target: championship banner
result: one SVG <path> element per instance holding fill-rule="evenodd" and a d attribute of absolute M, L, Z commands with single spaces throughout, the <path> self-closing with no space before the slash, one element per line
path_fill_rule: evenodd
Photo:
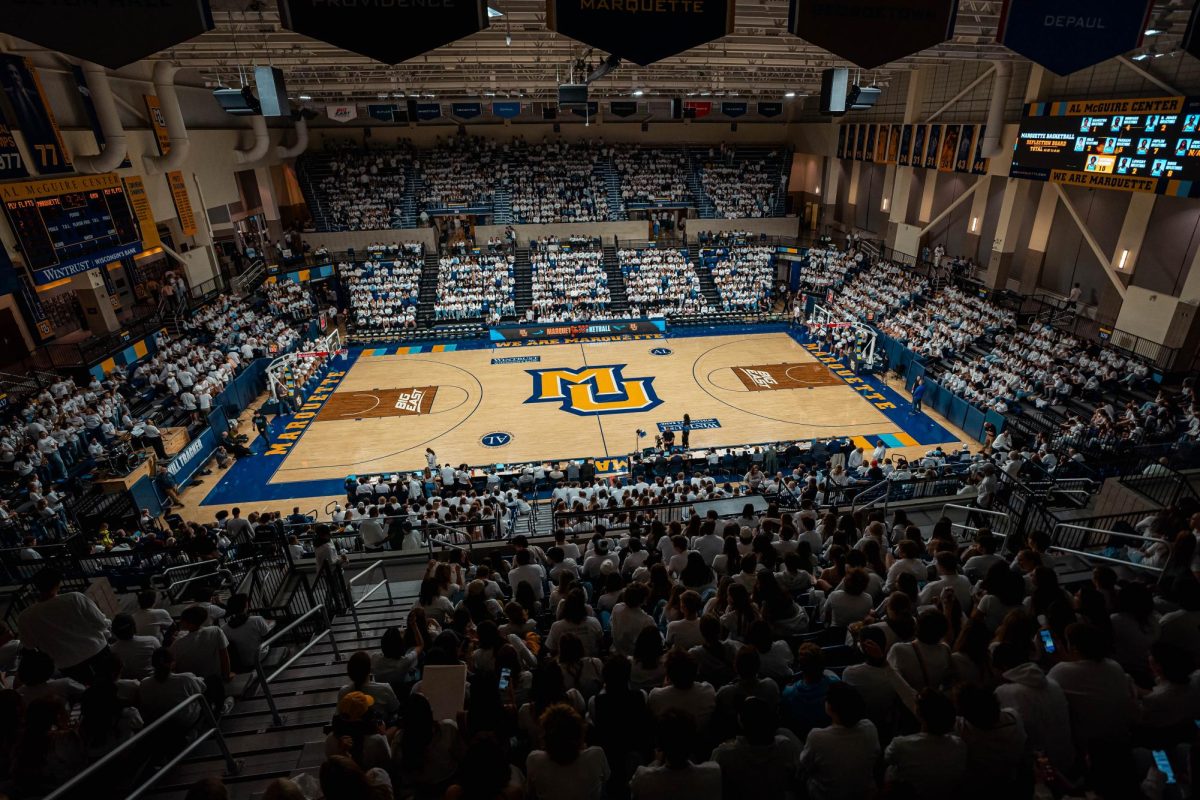
<path fill-rule="evenodd" d="M 5 15 L 3 27 L 6 32 L 49 49 L 68 54 L 113 69 L 121 68 L 198 36 L 214 27 L 208 0 L 154 0 L 150 2 L 130 2 L 126 0 L 21 0 L 14 11 Z"/>
<path fill-rule="evenodd" d="M 790 0 L 787 30 L 792 34 L 839 56 L 864 69 L 872 69 L 937 45 L 952 38 L 958 0 L 835 0 Z"/>
<path fill-rule="evenodd" d="M 721 102 L 721 114 L 727 117 L 735 118 L 740 117 L 746 114 L 748 110 L 748 103 L 744 102 Z"/>
<path fill-rule="evenodd" d="M 14 136 L 1 109 L 0 112 L 0 179 L 17 179 L 30 177 L 25 165 Z"/>
<path fill-rule="evenodd" d="M 614 116 L 623 118 L 632 116 L 636 114 L 638 110 L 638 103 L 631 101 L 612 101 L 609 105 L 610 113 Z"/>
<path fill-rule="evenodd" d="M 29 59 L 7 54 L 0 54 L 0 82 L 16 117 L 16 121 L 33 159 L 35 169 L 42 174 L 55 174 L 73 172 L 71 162 L 56 121 L 36 71 Z M 8 29 L 8 18 L 4 24 Z"/>
<path fill-rule="evenodd" d="M 615 320 L 592 323 L 574 324 L 526 325 L 501 325 L 490 328 L 490 339 L 495 342 L 504 341 L 534 341 L 559 339 L 570 340 L 594 337 L 610 337 L 617 339 L 635 336 L 661 336 L 666 330 L 665 320 L 659 319 L 641 320 Z"/>
<path fill-rule="evenodd" d="M 506 101 L 502 102 L 492 102 L 492 115 L 504 119 L 512 119 L 518 117 L 521 112 L 521 103 L 518 101 Z"/>
<path fill-rule="evenodd" d="M 400 115 L 400 107 L 396 104 L 369 104 L 367 107 L 368 116 L 380 122 L 392 123 L 397 122 Z"/>
<path fill-rule="evenodd" d="M 1064 185 L 1142 193 L 1154 193 L 1158 191 L 1159 181 L 1155 178 L 1144 178 L 1089 172 L 1079 172 L 1063 170 L 1053 170 L 1050 174 L 1050 181 Z"/>
<path fill-rule="evenodd" d="M 461 119 L 473 119 L 479 117 L 482 113 L 482 108 L 481 103 L 461 102 L 451 104 L 452 115 Z"/>
<path fill-rule="evenodd" d="M 899 150 L 897 156 L 897 164 L 901 166 L 908 166 L 910 163 L 910 158 L 912 142 L 913 128 L 913 124 L 904 124 L 902 128 Z"/>
<path fill-rule="evenodd" d="M 164 116 L 162 112 L 159 100 L 156 95 L 142 95 L 154 133 L 159 155 L 166 155 L 171 149 L 170 138 Z"/>
<path fill-rule="evenodd" d="M 191 237 L 197 233 L 197 226 L 183 174 L 179 170 L 166 173 L 167 179 L 183 234 Z"/>
<path fill-rule="evenodd" d="M 343 123 L 356 119 L 358 115 L 358 110 L 357 106 L 353 104 L 347 105 L 326 105 L 326 111 L 327 117 L 332 120 Z"/>
<path fill-rule="evenodd" d="M 125 193 L 139 226 L 143 248 L 148 249 L 160 246 L 161 242 L 149 199 L 141 176 L 130 176 L 122 179 L 125 189 Z"/>
<path fill-rule="evenodd" d="M 77 65 L 71 65 L 71 72 L 83 107 L 97 144 L 98 152 L 103 150 L 106 141 L 83 69 Z M 127 152 L 118 168 L 126 169 L 132 166 Z"/>
<path fill-rule="evenodd" d="M 1006 47 L 1059 75 L 1066 75 L 1103 62 L 1140 46 L 1153 5 L 1152 0 L 1006 0 L 999 20 L 997 41 Z"/>
<path fill-rule="evenodd" d="M 963 124 L 961 128 L 960 140 L 958 146 L 958 150 L 955 162 L 955 171 L 965 173 L 971 172 L 974 160 L 974 138 L 975 126 L 971 124 Z"/>
<path fill-rule="evenodd" d="M 416 111 L 417 119 L 423 121 L 435 119 L 442 115 L 440 103 L 416 103 Z"/>
<path fill-rule="evenodd" d="M 782 103 L 778 102 L 757 102 L 757 112 L 760 116 L 767 117 L 772 117 L 779 116 L 782 112 Z"/>
<path fill-rule="evenodd" d="M 397 64 L 487 28 L 488 20 L 486 0 L 444 0 L 440 2 L 374 2 L 344 3 L 325 0 L 279 0 L 280 19 L 284 28 L 387 64 Z"/>
<path fill-rule="evenodd" d="M 733 32 L 736 0 L 547 0 L 547 28 L 641 66 L 645 66 L 720 38 Z"/>
<path fill-rule="evenodd" d="M 684 101 L 683 112 L 685 118 L 702 118 L 707 116 L 712 112 L 713 106 L 712 101 Z"/>

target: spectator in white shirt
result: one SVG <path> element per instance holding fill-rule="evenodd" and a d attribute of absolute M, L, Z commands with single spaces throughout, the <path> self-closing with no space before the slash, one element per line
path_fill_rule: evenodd
<path fill-rule="evenodd" d="M 121 678 L 142 680 L 150 676 L 153 670 L 151 662 L 153 654 L 162 644 L 154 636 L 136 634 L 136 624 L 132 616 L 127 614 L 117 614 L 112 621 L 112 631 L 116 640 L 111 647 L 112 653 L 120 658 L 122 665 Z"/>
<path fill-rule="evenodd" d="M 61 673 L 87 685 L 92 682 L 94 669 L 99 660 L 108 656 L 108 621 L 89 597 L 80 593 L 72 592 L 59 595 L 63 576 L 57 569 L 48 567 L 39 571 L 33 578 L 33 584 L 38 594 L 38 600 L 18 616 L 18 628 L 21 632 L 23 645 L 27 649 L 41 650 L 50 656 Z"/>
<path fill-rule="evenodd" d="M 693 743 L 699 733 L 695 716 L 682 709 L 672 709 L 659 714 L 658 730 L 657 760 L 650 765 L 638 767 L 630 783 L 631 799 L 636 800 L 673 800 L 684 797 L 694 800 L 720 800 L 722 796 L 722 769 L 714 762 L 708 761 L 697 764 L 690 760 Z M 686 654 L 674 654 L 686 658 Z"/>
<path fill-rule="evenodd" d="M 161 642 L 165 633 L 175 625 L 175 621 L 167 610 L 154 607 L 157 601 L 157 593 L 153 590 L 144 590 L 138 594 L 138 608 L 131 615 L 135 622 L 137 635 L 152 636 Z"/>
<path fill-rule="evenodd" d="M 887 779 L 891 784 L 907 784 L 921 799 L 946 800 L 955 797 L 966 776 L 967 748 L 963 741 L 953 733 L 956 717 L 954 705 L 945 695 L 936 690 L 926 689 L 919 693 L 916 702 L 916 711 L 920 727 L 920 733 L 895 737 L 886 749 L 884 756 Z"/>
<path fill-rule="evenodd" d="M 244 593 L 234 593 L 226 603 L 226 615 L 220 627 L 227 637 L 231 666 L 235 672 L 247 672 L 252 670 L 259 660 L 262 643 L 268 636 L 273 625 L 260 615 L 249 614 L 249 597 Z"/>
<path fill-rule="evenodd" d="M 875 767 L 880 755 L 879 735 L 874 725 L 867 717 L 867 706 L 858 690 L 849 684 L 837 681 L 828 687 L 825 698 L 825 710 L 833 724 L 824 728 L 814 728 L 809 733 L 799 760 L 805 773 L 809 800 L 848 800 L 872 796 L 875 791 Z"/>

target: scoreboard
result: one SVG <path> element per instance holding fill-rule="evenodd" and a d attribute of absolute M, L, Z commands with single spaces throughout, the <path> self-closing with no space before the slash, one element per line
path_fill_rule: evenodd
<path fill-rule="evenodd" d="M 1014 148 L 1010 176 L 1089 187 L 1196 197 L 1200 195 L 1200 99 L 1177 97 L 1124 100 L 1093 100 L 1027 104 Z"/>
<path fill-rule="evenodd" d="M 57 179 L 0 184 L 0 199 L 35 283 L 42 285 L 78 274 L 141 251 L 140 228 L 131 210 L 120 178 L 113 173 Z"/>

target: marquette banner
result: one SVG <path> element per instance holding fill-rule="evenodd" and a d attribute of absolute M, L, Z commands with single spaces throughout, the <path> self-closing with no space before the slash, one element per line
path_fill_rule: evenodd
<path fill-rule="evenodd" d="M 848 126 L 846 125 L 840 125 L 839 128 L 836 150 L 836 158 L 844 158 L 846 149 L 847 130 Z"/>
<path fill-rule="evenodd" d="M 36 71 L 28 59 L 12 55 L 0 54 L 0 82 L 16 117 L 16 122 L 23 135 L 26 145 L 32 156 L 35 169 L 42 174 L 55 174 L 72 172 L 73 168 L 56 121 Z M 7 30 L 8 19 L 4 24 Z"/>
<path fill-rule="evenodd" d="M 587 118 L 594 118 L 598 116 L 599 112 L 599 105 L 598 101 L 587 101 L 585 108 L 570 108 L 571 112 L 576 115 Z"/>
<path fill-rule="evenodd" d="M 987 174 L 990 166 L 990 159 L 983 156 L 982 149 L 986 131 L 986 125 L 980 125 L 975 150 L 974 158 L 971 169 L 972 174 L 981 175 Z"/>
<path fill-rule="evenodd" d="M 897 164 L 903 166 L 908 166 L 911 162 L 910 154 L 912 145 L 913 125 L 909 124 L 902 125 L 901 137 L 899 150 L 897 156 Z"/>
<path fill-rule="evenodd" d="M 1064 185 L 1142 193 L 1154 193 L 1158 191 L 1159 182 L 1158 178 L 1144 178 L 1089 172 L 1081 172 L 1062 170 L 1053 170 L 1050 174 L 1050 181 Z"/>
<path fill-rule="evenodd" d="M 928 131 L 924 164 L 925 168 L 930 169 L 936 169 L 938 165 L 939 152 L 941 141 L 942 126 L 939 123 L 926 126 Z"/>
<path fill-rule="evenodd" d="M 934 46 L 952 38 L 958 0 L 832 0 L 790 0 L 788 28 L 792 34 L 835 54 L 865 69 L 872 69 Z"/>
<path fill-rule="evenodd" d="M 1139 47 L 1152 9 L 1152 0 L 1005 0 L 998 27 L 997 41 L 1015 52 L 1060 75 L 1066 75 L 1100 63 Z"/>
<path fill-rule="evenodd" d="M 547 0 L 547 28 L 641 66 L 645 66 L 717 39 L 733 31 L 736 0 Z"/>
<path fill-rule="evenodd" d="M 479 117 L 482 113 L 482 107 L 480 103 L 476 102 L 459 102 L 457 103 L 452 103 L 452 112 L 453 116 L 463 119 L 473 119 Z"/>
<path fill-rule="evenodd" d="M 122 179 L 125 189 L 126 197 L 137 220 L 144 249 L 149 249 L 160 246 L 161 242 L 149 199 L 141 176 L 130 176 Z"/>
<path fill-rule="evenodd" d="M 488 20 L 486 0 L 434 0 L 430 2 L 401 2 L 394 0 L 383 2 L 331 2 L 327 0 L 279 0 L 280 20 L 285 28 L 387 64 L 397 64 L 487 28 Z"/>
<path fill-rule="evenodd" d="M 917 124 L 913 126 L 913 139 L 911 149 L 909 162 L 912 167 L 919 168 L 924 167 L 925 149 L 926 135 L 928 126 L 923 124 Z"/>
<path fill-rule="evenodd" d="M 28 178 L 29 174 L 13 134 L 1 110 L 0 113 L 0 179 L 15 179 Z"/>
<path fill-rule="evenodd" d="M 521 103 L 518 101 L 507 101 L 503 102 L 492 102 L 492 115 L 504 119 L 512 119 L 518 117 L 521 112 Z"/>
<path fill-rule="evenodd" d="M 143 95 L 144 103 L 147 109 L 149 119 L 154 133 L 158 151 L 160 155 L 166 155 L 171 149 L 170 138 L 159 100 L 156 95 Z"/>
<path fill-rule="evenodd" d="M 71 65 L 71 72 L 83 107 L 97 144 L 98 152 L 103 150 L 106 141 L 83 69 L 77 65 Z M 131 162 L 126 153 L 118 168 L 131 168 Z"/>
<path fill-rule="evenodd" d="M 197 226 L 183 174 L 179 170 L 166 173 L 167 179 L 183 234 L 188 237 L 197 234 Z"/>
<path fill-rule="evenodd" d="M 945 125 L 937 162 L 937 169 L 941 172 L 949 172 L 954 170 L 960 135 L 960 125 Z"/>
<path fill-rule="evenodd" d="M 857 127 L 852 158 L 859 161 L 864 160 L 865 154 L 865 139 L 869 125 L 860 123 Z"/>

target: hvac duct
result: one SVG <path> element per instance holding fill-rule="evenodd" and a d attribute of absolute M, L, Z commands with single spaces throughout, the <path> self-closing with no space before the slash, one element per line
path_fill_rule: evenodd
<path fill-rule="evenodd" d="M 251 128 L 255 136 L 254 144 L 248 150 L 234 149 L 237 164 L 247 164 L 259 161 L 267 154 L 270 142 L 269 135 L 265 118 L 261 116 L 252 116 L 251 121 Z"/>
<path fill-rule="evenodd" d="M 190 148 L 190 141 L 180 108 L 174 81 L 178 68 L 164 61 L 158 61 L 155 65 L 152 78 L 153 82 L 168 134 L 170 149 L 166 154 L 155 156 L 143 156 L 143 163 L 148 173 L 168 172 L 179 169 L 186 159 Z"/>
<path fill-rule="evenodd" d="M 295 141 L 293 145 L 285 148 L 282 144 L 276 147 L 276 155 L 280 158 L 292 158 L 297 157 L 303 153 L 307 148 L 308 144 L 308 136 L 307 123 L 305 118 L 302 113 L 295 121 Z"/>
<path fill-rule="evenodd" d="M 127 151 L 127 136 L 120 121 L 108 76 L 102 67 L 90 62 L 84 62 L 83 68 L 87 84 L 105 142 L 99 149 L 98 154 L 87 156 L 76 156 L 73 161 L 74 167 L 78 172 L 91 174 L 108 172 L 117 168 L 125 158 Z"/>
<path fill-rule="evenodd" d="M 1012 77 L 1012 63 L 1008 61 L 994 61 L 995 75 L 986 124 L 986 129 L 981 144 L 981 155 L 987 159 L 1000 155 L 1004 128 L 1004 112 Z"/>

